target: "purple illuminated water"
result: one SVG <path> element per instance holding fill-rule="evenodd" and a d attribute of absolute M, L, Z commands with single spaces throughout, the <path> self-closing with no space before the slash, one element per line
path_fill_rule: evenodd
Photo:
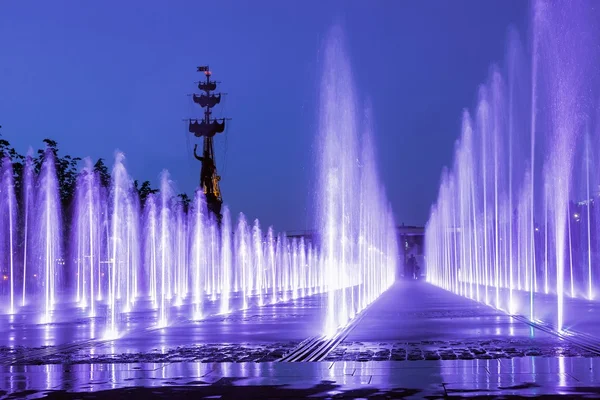
<path fill-rule="evenodd" d="M 488 82 L 480 87 L 477 105 L 472 113 L 464 111 L 461 136 L 456 145 L 453 166 L 443 171 L 437 202 L 432 208 L 426 231 L 427 280 L 434 284 L 501 309 L 553 324 L 560 331 L 565 323 L 565 296 L 592 299 L 600 283 L 598 248 L 600 244 L 599 194 L 600 175 L 596 170 L 598 152 L 592 151 L 600 144 L 598 91 L 600 74 L 598 67 L 599 19 L 592 2 L 562 3 L 535 1 L 532 7 L 532 29 L 531 46 L 523 46 L 514 32 L 509 35 L 505 65 L 492 67 Z M 542 306 L 551 301 L 554 307 Z"/>
<path fill-rule="evenodd" d="M 3 248 L 0 249 L 0 253 L 2 256 L 2 264 L 6 266 L 9 274 L 8 279 L 10 288 L 9 297 L 9 311 L 11 314 L 15 312 L 15 303 L 16 299 L 15 286 L 15 274 L 16 270 L 15 262 L 16 239 L 15 228 L 17 223 L 16 214 L 16 203 L 15 190 L 13 180 L 13 168 L 7 156 L 2 161 L 2 168 L 0 172 L 3 189 L 1 193 L 0 204 L 0 212 L 3 218 L 1 235 Z"/>
<path fill-rule="evenodd" d="M 55 308 L 74 308 L 73 319 L 83 315 L 105 324 L 107 337 L 116 337 L 122 329 L 120 322 L 125 314 L 141 309 L 155 309 L 157 326 L 168 326 L 172 308 L 187 306 L 190 321 L 200 319 L 214 312 L 226 313 L 237 309 L 264 305 L 324 291 L 323 279 L 318 276 L 324 273 L 314 244 L 274 234 L 271 227 L 265 233 L 257 220 L 251 227 L 241 213 L 234 229 L 226 206 L 221 228 L 207 209 L 202 192 L 197 191 L 189 209 L 185 210 L 175 193 L 167 171 L 161 174 L 160 192 L 149 196 L 142 207 L 125 167 L 125 159 L 121 153 L 116 154 L 110 187 L 103 188 L 89 160 L 85 160 L 83 168 L 77 180 L 73 205 L 65 209 L 61 204 L 53 153 L 47 152 L 39 174 L 35 175 L 30 161 L 26 162 L 22 196 L 15 195 L 11 161 L 6 157 L 2 163 L 2 186 L 0 202 L 2 219 L 0 241 L 3 266 L 2 297 L 5 301 L 4 313 L 15 313 L 22 307 L 35 310 L 43 323 L 55 322 Z M 69 223 L 69 229 L 63 229 L 63 221 Z M 67 231 L 69 240 L 62 240 Z"/>
<path fill-rule="evenodd" d="M 361 121 L 361 113 L 354 85 L 349 61 L 345 51 L 341 29 L 337 26 L 330 34 L 324 54 L 324 70 L 321 87 L 321 109 L 319 125 L 319 208 L 320 231 L 322 236 L 322 254 L 324 261 L 324 282 L 328 295 L 326 333 L 331 334 L 340 326 L 344 325 L 393 283 L 397 259 L 397 247 L 392 213 L 377 175 L 372 147 L 370 121 Z M 363 133 L 359 132 L 363 124 Z"/>
<path fill-rule="evenodd" d="M 397 248 L 392 214 L 377 174 L 370 122 L 361 123 L 361 112 L 357 102 L 348 59 L 344 52 L 340 29 L 334 29 L 327 42 L 320 111 L 319 139 L 318 233 L 314 239 L 289 237 L 240 214 L 235 222 L 225 206 L 221 226 L 207 209 L 203 193 L 199 189 L 188 206 L 182 203 L 167 171 L 160 174 L 160 192 L 149 195 L 142 204 L 127 170 L 124 154 L 116 152 L 109 187 L 103 186 L 89 159 L 84 160 L 70 204 L 62 204 L 54 153 L 47 151 L 38 174 L 30 157 L 25 162 L 20 194 L 15 192 L 13 165 L 8 157 L 3 159 L 0 174 L 0 252 L 4 278 L 0 283 L 5 313 L 17 313 L 22 309 L 36 316 L 36 321 L 49 324 L 86 320 L 100 327 L 106 338 L 116 338 L 127 329 L 127 316 L 140 311 L 154 313 L 153 324 L 158 327 L 168 326 L 175 319 L 200 320 L 210 316 L 319 294 L 327 301 L 325 333 L 330 334 L 341 328 L 392 284 L 396 270 Z"/>

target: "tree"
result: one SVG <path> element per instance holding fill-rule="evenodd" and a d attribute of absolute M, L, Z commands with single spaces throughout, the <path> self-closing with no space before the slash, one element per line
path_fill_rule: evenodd
<path fill-rule="evenodd" d="M 72 157 L 68 155 L 61 157 L 59 156 L 58 145 L 56 141 L 49 139 L 44 139 L 43 141 L 46 145 L 46 149 L 38 149 L 38 156 L 35 161 L 35 169 L 37 174 L 40 171 L 48 150 L 54 154 L 57 178 L 59 185 L 59 193 L 64 209 L 69 205 L 74 196 L 78 173 L 78 164 L 81 159 L 80 157 Z"/>
<path fill-rule="evenodd" d="M 57 141 L 47 138 L 43 140 L 46 148 L 37 150 L 37 155 L 33 158 L 34 174 L 39 175 L 47 152 L 52 152 L 55 160 L 56 171 L 59 188 L 59 192 L 63 210 L 67 209 L 74 197 L 77 180 L 79 174 L 78 165 L 82 158 L 68 155 L 60 156 Z M 6 156 L 11 160 L 13 169 L 15 190 L 18 199 L 20 200 L 22 192 L 21 190 L 23 182 L 25 164 L 28 157 L 18 153 L 7 140 L 3 139 L 0 133 L 0 166 L 2 159 Z M 99 177 L 101 185 L 106 188 L 110 187 L 111 179 L 110 171 L 104 162 L 104 158 L 99 158 L 93 166 L 93 171 L 97 173 Z M 149 181 L 143 181 L 141 185 L 136 179 L 134 182 L 134 189 L 138 195 L 143 207 L 149 195 L 158 193 L 160 189 L 153 189 Z M 188 210 L 191 200 L 187 194 L 182 193 L 177 196 L 186 211 Z"/>
<path fill-rule="evenodd" d="M 189 206 L 191 202 L 191 200 L 189 196 L 185 193 L 180 193 L 182 194 L 178 194 L 178 196 L 183 207 L 184 212 L 188 213 Z"/>
<path fill-rule="evenodd" d="M 24 168 L 25 156 L 22 155 L 16 152 L 16 150 L 12 147 L 8 141 L 4 139 L 0 139 L 0 156 L 2 160 L 6 157 L 10 159 L 12 163 L 13 173 L 13 179 L 15 187 L 15 192 L 18 197 L 21 192 L 23 170 Z"/>
<path fill-rule="evenodd" d="M 94 172 L 98 173 L 99 179 L 100 177 L 100 182 L 103 187 L 108 188 L 110 185 L 111 176 L 107 166 L 104 164 L 104 160 L 103 158 L 99 158 L 97 162 L 95 163 L 93 168 Z"/>
<path fill-rule="evenodd" d="M 160 191 L 157 189 L 152 189 L 148 180 L 144 181 L 140 187 L 137 180 L 135 180 L 134 183 L 134 187 L 135 189 L 138 193 L 142 207 L 144 206 L 148 196 L 152 194 L 158 193 Z"/>

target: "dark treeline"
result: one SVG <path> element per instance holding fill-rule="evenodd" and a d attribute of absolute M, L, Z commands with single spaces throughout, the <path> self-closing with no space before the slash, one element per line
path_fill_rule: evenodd
<path fill-rule="evenodd" d="M 47 151 L 51 151 L 55 159 L 57 179 L 59 184 L 60 197 L 63 209 L 67 209 L 70 205 L 75 195 L 76 184 L 78 175 L 81 171 L 80 165 L 81 157 L 75 157 L 68 155 L 60 155 L 57 141 L 50 139 L 44 139 L 45 148 L 39 149 L 34 153 L 30 155 L 34 168 L 34 172 L 37 176 L 41 169 L 44 158 Z M 28 155 L 24 155 L 15 150 L 8 141 L 0 136 L 0 154 L 4 160 L 7 156 L 12 163 L 14 178 L 15 191 L 18 200 L 22 191 L 22 185 L 24 168 Z M 106 188 L 110 188 L 111 178 L 110 171 L 103 158 L 99 158 L 93 165 L 93 171 L 98 174 L 102 186 Z M 134 180 L 133 187 L 138 194 L 142 205 L 150 194 L 158 193 L 159 189 L 153 188 L 147 179 L 140 184 L 138 180 Z M 186 210 L 191 200 L 187 194 L 183 193 L 177 196 L 183 204 Z"/>

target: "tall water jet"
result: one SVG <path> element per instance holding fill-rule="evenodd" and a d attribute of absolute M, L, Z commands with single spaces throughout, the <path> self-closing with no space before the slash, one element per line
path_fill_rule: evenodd
<path fill-rule="evenodd" d="M 132 188 L 132 183 L 126 171 L 124 164 L 124 155 L 118 151 L 115 156 L 115 161 L 111 175 L 111 180 L 109 198 L 109 214 L 110 218 L 108 280 L 108 296 L 109 318 L 107 322 L 107 335 L 114 335 L 118 334 L 117 317 L 121 311 L 129 311 L 133 301 L 135 271 L 138 267 L 135 261 L 137 257 L 137 250 L 132 238 L 132 230 L 136 230 L 132 215 L 134 211 Z"/>
<path fill-rule="evenodd" d="M 175 207 L 175 219 L 173 228 L 175 232 L 174 259 L 175 257 L 175 279 L 174 277 L 175 289 L 176 305 L 180 307 L 183 303 L 183 300 L 187 294 L 186 282 L 188 261 L 187 258 L 187 226 L 184 214 L 184 205 L 180 202 L 178 202 Z"/>
<path fill-rule="evenodd" d="M 158 300 L 159 292 L 158 287 L 159 283 L 158 254 L 158 220 L 156 198 L 155 194 L 151 192 L 146 199 L 144 210 L 144 229 L 147 233 L 144 241 L 145 265 L 147 273 L 148 285 L 148 293 L 151 301 L 154 308 L 158 308 Z"/>
<path fill-rule="evenodd" d="M 76 263 L 77 288 L 76 301 L 84 308 L 88 309 L 88 314 L 91 318 L 96 316 L 96 300 L 98 292 L 98 284 L 101 280 L 99 264 L 100 260 L 102 214 L 99 206 L 101 195 L 97 174 L 94 172 L 91 160 L 86 158 L 84 171 L 79 175 L 77 187 L 75 193 L 75 203 L 73 219 L 75 226 L 72 233 L 72 239 L 73 247 L 71 251 Z"/>
<path fill-rule="evenodd" d="M 208 248 L 209 264 L 210 268 L 209 272 L 210 280 L 210 289 L 211 301 L 216 302 L 220 286 L 219 284 L 220 280 L 219 257 L 219 235 L 217 222 L 213 214 L 210 214 L 209 219 L 208 231 L 209 235 L 209 244 Z"/>
<path fill-rule="evenodd" d="M 396 260 L 389 257 L 387 242 L 392 236 L 387 234 L 392 226 L 382 188 L 376 182 L 370 198 L 366 199 L 370 211 L 361 218 L 360 188 L 362 184 L 360 170 L 362 162 L 371 165 L 375 160 L 360 160 L 356 97 L 348 57 L 345 52 L 341 28 L 337 26 L 332 29 L 327 38 L 324 52 L 320 102 L 320 116 L 318 134 L 319 193 L 317 210 L 324 263 L 324 282 L 327 292 L 327 315 L 324 329 L 327 336 L 335 333 L 338 328 L 347 324 L 362 306 L 357 300 L 356 292 L 365 287 L 365 304 L 373 300 L 392 283 Z M 366 258 L 360 258 L 361 246 L 369 251 L 379 263 L 368 263 Z M 361 225 L 371 228 L 361 238 Z M 374 173 L 369 178 L 374 182 L 378 181 Z"/>
<path fill-rule="evenodd" d="M 264 285 L 264 254 L 262 233 L 258 219 L 255 219 L 252 231 L 253 255 L 253 275 L 255 279 L 253 287 L 253 291 L 257 298 L 257 302 L 260 307 L 264 305 L 263 291 Z"/>
<path fill-rule="evenodd" d="M 593 299 L 593 288 L 592 260 L 591 233 L 591 212 L 590 208 L 592 203 L 590 193 L 590 169 L 589 167 L 591 162 L 590 149 L 590 139 L 589 132 L 586 136 L 585 147 L 585 155 L 584 159 L 585 167 L 586 195 L 587 202 L 586 200 L 587 211 L 586 215 L 587 241 L 587 262 L 588 266 L 587 273 L 587 295 L 589 300 Z"/>
<path fill-rule="evenodd" d="M 207 268 L 206 245 L 207 245 L 205 215 L 207 211 L 205 199 L 202 190 L 197 189 L 195 194 L 193 207 L 191 214 L 192 238 L 191 256 L 193 284 L 192 287 L 193 296 L 194 314 L 193 318 L 197 320 L 201 319 L 203 315 L 203 301 L 204 293 L 203 280 L 206 276 Z"/>
<path fill-rule="evenodd" d="M 278 287 L 277 285 L 276 252 L 276 244 L 272 227 L 269 227 L 267 233 L 267 237 L 266 241 L 267 245 L 266 254 L 267 259 L 268 271 L 270 275 L 270 289 L 271 303 L 274 304 L 277 302 L 277 291 Z"/>
<path fill-rule="evenodd" d="M 232 283 L 232 266 L 231 231 L 231 219 L 230 212 L 228 207 L 224 207 L 223 211 L 223 215 L 221 235 L 221 268 L 223 275 L 223 282 L 220 307 L 220 313 L 224 314 L 230 312 L 230 300 L 231 294 L 234 290 Z"/>
<path fill-rule="evenodd" d="M 571 185 L 575 148 L 585 127 L 585 120 L 581 115 L 590 115 L 590 96 L 588 88 L 594 82 L 598 82 L 597 74 L 594 70 L 597 53 L 591 50 L 597 45 L 597 38 L 590 29 L 590 24 L 598 24 L 591 18 L 589 4 L 582 2 L 575 5 L 555 5 L 537 0 L 534 5 L 534 37 L 538 46 L 534 63 L 540 77 L 539 90 L 547 101 L 548 113 L 544 121 L 544 126 L 550 133 L 551 147 L 549 155 L 553 161 L 552 167 L 546 170 L 551 175 L 553 214 L 553 227 L 556 250 L 557 329 L 561 331 L 564 317 L 563 284 L 565 277 L 565 247 L 568 242 L 566 229 L 570 220 L 568 203 L 571 192 Z M 576 47 L 571 45 L 578 42 Z"/>
<path fill-rule="evenodd" d="M 234 237 L 235 241 L 236 254 L 235 265 L 236 274 L 239 278 L 241 295 L 242 297 L 243 309 L 247 309 L 249 306 L 249 298 L 251 290 L 252 275 L 251 266 L 251 251 L 249 227 L 243 214 L 240 214 Z"/>
<path fill-rule="evenodd" d="M 319 124 L 320 142 L 320 195 L 319 218 L 321 225 L 323 250 L 326 263 L 328 291 L 326 333 L 331 335 L 340 325 L 345 325 L 348 320 L 348 308 L 345 302 L 346 292 L 343 288 L 347 285 L 347 268 L 352 261 L 348 257 L 347 247 L 354 238 L 353 223 L 357 216 L 356 205 L 353 199 L 353 191 L 358 188 L 355 174 L 357 170 L 356 162 L 357 158 L 356 105 L 351 71 L 345 50 L 340 27 L 335 27 L 329 34 L 324 55 L 324 68 L 320 104 L 321 111 Z"/>
<path fill-rule="evenodd" d="M 279 234 L 277 237 L 275 247 L 275 251 L 277 263 L 280 268 L 280 272 L 277 281 L 278 289 L 282 294 L 281 298 L 284 302 L 288 300 L 288 285 L 286 280 L 287 274 L 286 261 L 287 263 L 286 254 L 287 242 L 286 237 Z"/>
<path fill-rule="evenodd" d="M 168 322 L 167 317 L 167 301 L 172 298 L 172 287 L 171 283 L 172 277 L 172 256 L 173 252 L 172 245 L 172 233 L 170 228 L 172 215 L 172 203 L 173 199 L 172 186 L 168 172 L 164 171 L 161 173 L 160 196 L 159 227 L 159 238 L 158 247 L 159 253 L 158 262 L 160 270 L 159 277 L 159 309 L 158 326 L 166 326 Z"/>
<path fill-rule="evenodd" d="M 583 134 L 586 122 L 597 122 L 593 115 L 597 106 L 599 74 L 594 66 L 599 57 L 597 44 L 600 25 L 592 16 L 598 16 L 590 1 L 568 4 L 534 1 L 532 11 L 532 53 L 526 59 L 514 30 L 510 32 L 505 71 L 493 66 L 489 81 L 480 89 L 475 123 L 465 118 L 452 169 L 443 171 L 437 202 L 432 208 L 426 231 L 427 280 L 462 295 L 466 294 L 479 300 L 512 313 L 521 313 L 533 320 L 543 318 L 561 331 L 565 318 L 565 295 L 591 297 L 593 258 L 590 249 L 597 235 L 597 222 L 590 215 L 595 196 L 590 189 L 589 149 Z M 540 292 L 554 297 L 556 306 L 551 315 L 538 309 L 536 298 Z M 468 170 L 473 166 L 482 173 L 475 180 Z M 577 152 L 585 160 L 581 163 L 575 163 Z M 469 210 L 465 205 L 467 197 L 473 204 Z M 493 290 L 495 301 L 489 303 L 489 295 Z"/>
<path fill-rule="evenodd" d="M 22 192 L 23 206 L 23 262 L 22 285 L 22 306 L 26 306 L 27 282 L 29 278 L 28 263 L 29 262 L 28 257 L 30 249 L 29 243 L 30 241 L 30 219 L 33 211 L 34 179 L 33 161 L 32 157 L 28 154 L 25 159 L 23 170 Z"/>
<path fill-rule="evenodd" d="M 7 247 L 2 249 L 2 263 L 8 267 L 9 301 L 9 314 L 15 313 L 15 307 L 17 284 L 15 275 L 16 271 L 15 261 L 16 239 L 17 205 L 15 193 L 14 175 L 11 158 L 6 154 L 2 159 L 1 173 L 0 204 L 0 211 L 2 214 L 2 230 L 1 234 L 2 244 Z M 5 281 L 7 276 L 4 276 Z"/>
<path fill-rule="evenodd" d="M 61 205 L 55 163 L 55 154 L 49 148 L 45 153 L 39 177 L 38 177 L 36 202 L 38 214 L 36 218 L 36 225 L 34 229 L 37 235 L 36 242 L 37 258 L 42 261 L 38 268 L 37 278 L 39 276 L 39 284 L 43 289 L 43 323 L 51 323 L 51 314 L 56 303 L 57 290 L 62 280 L 62 272 L 61 267 L 64 263 L 61 252 L 62 225 L 61 220 Z"/>
<path fill-rule="evenodd" d="M 377 172 L 375 169 L 375 152 L 371 130 L 372 122 L 371 109 L 367 107 L 366 116 L 366 124 L 367 128 L 363 135 L 363 141 L 360 170 L 359 201 L 359 227 L 358 246 L 359 268 L 360 282 L 365 283 L 368 278 L 368 270 L 373 267 L 373 256 L 369 245 L 368 238 L 373 228 L 373 223 L 372 218 L 369 218 L 372 211 L 370 205 L 374 202 L 378 202 L 377 181 Z M 360 309 L 365 308 L 369 302 L 370 295 L 368 285 L 362 284 L 358 293 L 358 305 Z"/>
<path fill-rule="evenodd" d="M 302 297 L 306 296 L 306 273 L 307 269 L 306 252 L 306 245 L 305 241 L 303 237 L 300 237 L 298 245 L 298 276 L 299 274 L 298 284 L 300 291 L 299 296 Z"/>
<path fill-rule="evenodd" d="M 292 247 L 291 242 L 284 233 L 281 240 L 281 267 L 283 271 L 283 277 L 282 281 L 283 283 L 282 290 L 284 294 L 284 301 L 288 301 L 290 298 L 290 293 L 292 290 L 292 284 L 293 280 L 291 272 L 292 264 Z"/>
<path fill-rule="evenodd" d="M 127 270 L 126 268 L 127 277 L 126 281 L 127 285 L 126 298 L 127 302 L 125 307 L 125 311 L 129 311 L 133 306 L 140 293 L 141 247 L 140 238 L 140 204 L 139 197 L 131 183 L 131 179 L 129 179 L 129 192 L 126 203 L 126 220 L 127 227 L 126 231 L 127 239 L 126 249 L 127 259 Z"/>

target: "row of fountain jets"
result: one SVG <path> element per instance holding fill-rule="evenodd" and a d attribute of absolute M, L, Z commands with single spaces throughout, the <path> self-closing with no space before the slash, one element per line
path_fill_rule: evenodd
<path fill-rule="evenodd" d="M 565 327 L 565 296 L 593 300 L 600 284 L 600 192 L 599 154 L 600 136 L 598 120 L 600 78 L 598 46 L 600 42 L 600 20 L 592 2 L 563 3 L 540 1 L 532 3 L 532 38 L 530 46 L 523 47 L 516 32 L 510 31 L 505 65 L 492 67 L 489 81 L 480 87 L 477 105 L 473 113 L 463 112 L 461 136 L 456 145 L 453 166 L 443 171 L 437 202 L 432 208 L 426 231 L 427 281 L 514 314 L 525 315 L 532 320 L 541 320 L 561 330 Z M 525 48 L 532 49 L 527 57 Z"/>
<path fill-rule="evenodd" d="M 142 307 L 155 310 L 157 326 L 168 326 L 174 308 L 186 307 L 190 320 L 319 294 L 326 312 L 324 332 L 332 335 L 392 284 L 396 272 L 397 248 L 393 217 L 378 180 L 368 126 L 362 136 L 358 131 L 359 121 L 349 61 L 344 51 L 340 29 L 335 28 L 328 40 L 322 84 L 319 171 L 317 239 L 291 238 L 270 228 L 263 230 L 258 220 L 251 223 L 241 213 L 235 226 L 226 207 L 220 226 L 207 210 L 203 193 L 198 190 L 188 207 L 176 196 L 168 172 L 161 173 L 159 193 L 150 195 L 142 205 L 125 167 L 123 153 L 116 154 L 109 187 L 104 187 L 88 160 L 78 177 L 73 204 L 61 204 L 54 154 L 47 150 L 40 172 L 36 175 L 31 158 L 25 161 L 20 193 L 16 193 L 11 160 L 6 156 L 2 161 L 2 180 L 0 186 L 0 251 L 3 279 L 0 283 L 8 314 L 32 309 L 42 323 L 51 323 L 58 318 L 58 310 L 78 309 L 86 318 L 105 320 L 108 335 L 113 336 L 123 331 L 122 316 Z"/>

